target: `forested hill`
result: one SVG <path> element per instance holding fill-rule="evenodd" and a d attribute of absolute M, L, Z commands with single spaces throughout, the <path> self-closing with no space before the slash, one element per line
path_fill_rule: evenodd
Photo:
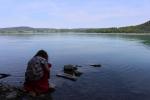
<path fill-rule="evenodd" d="M 108 28 L 84 28 L 68 29 L 63 29 L 47 28 L 40 28 L 24 27 L 16 27 L 4 28 L 0 28 L 0 33 L 5 33 L 3 34 L 8 33 L 48 33 L 63 32 L 76 32 L 91 33 L 150 33 L 150 21 L 146 21 L 148 22 L 142 24 L 133 26 L 122 27 L 116 28 L 118 27 Z"/>
<path fill-rule="evenodd" d="M 133 26 L 122 27 L 116 28 L 118 27 L 108 28 L 98 28 L 88 29 L 82 30 L 85 32 L 92 33 L 90 32 L 103 33 L 150 33 L 150 21 L 148 21 L 142 24 Z"/>

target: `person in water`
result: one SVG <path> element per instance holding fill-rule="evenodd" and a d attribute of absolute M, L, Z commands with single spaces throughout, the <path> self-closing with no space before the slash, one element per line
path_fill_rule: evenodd
<path fill-rule="evenodd" d="M 47 52 L 43 50 L 39 50 L 36 54 L 28 63 L 27 68 L 25 74 L 24 90 L 24 91 L 28 92 L 33 96 L 35 96 L 39 94 L 46 93 L 50 91 L 52 91 L 55 89 L 51 87 L 50 88 L 48 80 L 50 77 L 50 71 L 51 65 L 52 64 L 48 63 L 48 56 Z"/>

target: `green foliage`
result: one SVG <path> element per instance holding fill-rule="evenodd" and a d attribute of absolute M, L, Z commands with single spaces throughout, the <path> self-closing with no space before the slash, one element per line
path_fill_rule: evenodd
<path fill-rule="evenodd" d="M 23 33 L 50 33 L 65 32 L 76 32 L 91 33 L 150 33 L 150 21 L 147 22 L 139 25 L 133 26 L 123 27 L 117 28 L 113 27 L 115 28 L 86 28 L 70 29 L 59 29 L 43 28 L 39 28 L 23 27 L 18 27 L 4 28 L 0 28 L 0 33 L 2 34 L 9 33 L 7 34 L 20 33 L 18 34 Z"/>

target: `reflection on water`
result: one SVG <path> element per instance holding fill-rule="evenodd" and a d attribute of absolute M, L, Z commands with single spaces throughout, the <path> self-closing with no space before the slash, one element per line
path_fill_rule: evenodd
<path fill-rule="evenodd" d="M 51 81 L 57 85 L 57 91 L 52 95 L 54 100 L 116 100 L 149 100 L 150 98 L 149 93 L 150 95 L 150 79 L 149 81 L 150 72 L 149 74 L 150 69 L 149 64 L 150 66 L 149 58 L 150 60 L 150 48 L 149 50 L 150 42 L 150 36 L 140 35 L 109 35 L 87 34 L 89 35 L 81 34 L 70 34 L 72 35 L 66 34 L 59 34 L 55 35 L 53 34 L 51 35 L 26 35 L 20 36 L 22 35 L 16 36 L 18 35 L 10 36 L 0 36 L 0 64 L 1 62 L 0 69 L 0 73 L 8 73 L 12 75 L 12 76 L 2 80 L 1 81 L 10 83 L 16 85 L 22 85 L 24 78 L 24 72 L 26 68 L 26 64 L 29 59 L 40 49 L 45 49 L 48 53 L 50 57 L 49 61 L 53 63 L 52 72 L 52 77 Z M 58 78 L 55 76 L 57 72 L 61 71 L 64 64 L 76 64 L 84 66 L 78 69 L 85 73 L 75 82 L 74 82 L 60 78 Z M 88 65 L 90 64 L 102 64 L 102 68 L 94 68 Z"/>

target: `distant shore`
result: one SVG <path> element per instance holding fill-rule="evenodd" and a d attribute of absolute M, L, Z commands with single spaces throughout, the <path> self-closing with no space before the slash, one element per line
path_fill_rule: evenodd
<path fill-rule="evenodd" d="M 0 35 L 72 35 L 70 34 L 77 35 L 150 35 L 150 33 L 92 33 L 78 32 L 62 32 L 48 33 L 34 33 L 30 32 L 32 33 L 28 32 L 30 33 L 0 33 Z"/>
<path fill-rule="evenodd" d="M 35 28 L 26 26 L 14 27 L 0 28 L 0 34 L 35 34 L 39 33 L 38 34 L 59 33 L 84 33 L 89 34 L 93 33 L 102 34 L 102 33 L 109 34 L 132 34 L 130 35 L 135 34 L 133 35 L 138 34 L 143 34 L 145 35 L 150 34 L 150 21 L 148 21 L 146 22 L 138 25 L 130 26 L 122 27 L 118 27 L 102 28 L 70 28 L 72 29 L 68 28 L 65 29 L 61 28 L 63 29 L 51 28 Z"/>

